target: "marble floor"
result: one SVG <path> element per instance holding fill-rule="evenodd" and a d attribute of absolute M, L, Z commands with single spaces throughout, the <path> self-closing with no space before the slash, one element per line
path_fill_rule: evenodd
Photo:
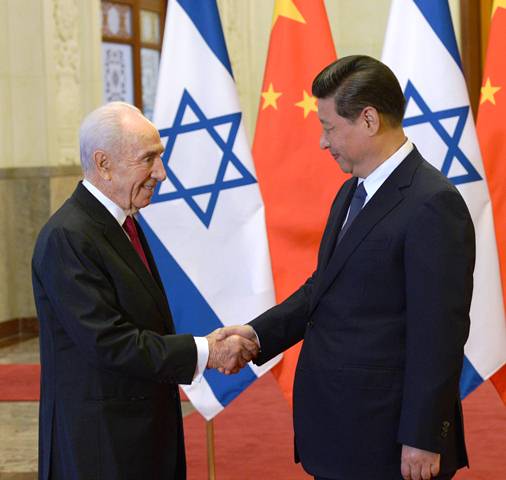
<path fill-rule="evenodd" d="M 32 480 L 37 478 L 38 403 L 39 402 L 0 402 L 0 480 Z M 19 363 L 39 363 L 39 350 L 38 337 L 29 337 L 0 342 L 0 364 Z M 182 402 L 184 416 L 194 412 L 193 408 L 189 402 Z"/>

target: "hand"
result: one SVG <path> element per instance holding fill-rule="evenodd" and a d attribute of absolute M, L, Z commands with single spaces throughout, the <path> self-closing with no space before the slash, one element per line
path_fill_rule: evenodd
<path fill-rule="evenodd" d="M 219 341 L 232 335 L 238 335 L 254 342 L 258 345 L 258 339 L 254 329 L 249 325 L 237 325 L 233 326 L 223 327 L 216 330 Z"/>
<path fill-rule="evenodd" d="M 256 343 L 246 338 L 234 334 L 228 335 L 224 335 L 219 329 L 206 336 L 209 344 L 209 356 L 207 368 L 217 368 L 221 372 L 227 374 L 236 373 L 250 361 L 258 355 L 258 347 Z"/>
<path fill-rule="evenodd" d="M 401 461 L 401 473 L 404 480 L 428 480 L 438 475 L 440 468 L 440 454 L 404 445 L 402 446 Z"/>
<path fill-rule="evenodd" d="M 260 347 L 258 343 L 258 338 L 256 333 L 253 328 L 249 325 L 235 325 L 221 328 L 216 331 L 218 339 L 222 340 L 232 335 L 238 335 L 251 341 L 257 346 L 258 352 Z M 217 368 L 222 373 L 228 374 L 231 373 L 236 373 L 234 372 L 228 372 L 223 368 Z"/>

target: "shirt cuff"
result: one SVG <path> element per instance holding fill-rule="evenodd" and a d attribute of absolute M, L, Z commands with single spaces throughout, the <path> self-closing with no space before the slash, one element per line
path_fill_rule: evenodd
<path fill-rule="evenodd" d="M 200 382 L 207 365 L 209 356 L 209 345 L 206 337 L 193 337 L 197 348 L 197 364 L 192 383 L 195 382 Z"/>
<path fill-rule="evenodd" d="M 259 348 L 259 351 L 261 351 L 261 346 L 259 338 L 257 333 L 255 329 L 252 327 L 253 330 L 255 334 L 257 343 Z"/>

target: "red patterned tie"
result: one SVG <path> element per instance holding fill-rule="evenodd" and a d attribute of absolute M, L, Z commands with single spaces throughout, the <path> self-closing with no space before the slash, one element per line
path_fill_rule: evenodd
<path fill-rule="evenodd" d="M 127 216 L 123 224 L 124 229 L 130 238 L 132 244 L 135 249 L 146 267 L 151 274 L 151 270 L 150 268 L 144 251 L 140 240 L 137 228 L 133 219 L 131 216 Z"/>

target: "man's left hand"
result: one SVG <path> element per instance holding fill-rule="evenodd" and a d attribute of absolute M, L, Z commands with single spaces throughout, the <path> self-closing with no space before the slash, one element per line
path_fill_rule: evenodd
<path fill-rule="evenodd" d="M 429 480 L 439 474 L 440 466 L 440 454 L 404 445 L 403 444 L 401 456 L 401 473 L 404 480 Z"/>

